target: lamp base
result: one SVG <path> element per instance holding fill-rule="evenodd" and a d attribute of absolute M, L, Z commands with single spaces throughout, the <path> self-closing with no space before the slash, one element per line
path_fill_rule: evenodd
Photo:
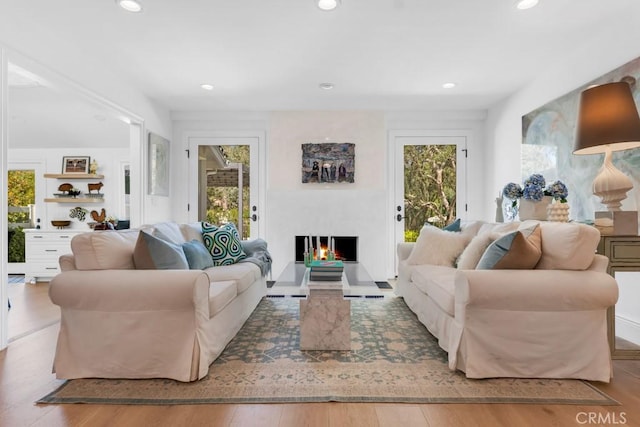
<path fill-rule="evenodd" d="M 638 211 L 597 211 L 595 214 L 595 225 L 602 235 L 629 235 L 638 236 Z"/>
<path fill-rule="evenodd" d="M 612 152 L 609 146 L 606 147 L 604 162 L 593 182 L 593 194 L 601 198 L 601 203 L 607 206 L 608 211 L 620 211 L 622 202 L 627 196 L 627 192 L 633 188 L 633 183 L 627 176 L 614 166 L 612 159 Z"/>

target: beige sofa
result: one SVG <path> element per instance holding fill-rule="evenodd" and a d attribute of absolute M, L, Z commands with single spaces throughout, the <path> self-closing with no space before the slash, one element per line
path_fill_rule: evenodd
<path fill-rule="evenodd" d="M 478 242 L 484 239 L 494 241 L 499 237 L 533 225 L 532 223 L 484 224 L 475 222 L 463 225 L 461 232 L 438 235 L 428 241 L 421 235 L 416 243 L 400 243 L 397 248 L 399 260 L 396 292 L 417 315 L 419 319 L 438 340 L 439 344 L 448 354 L 450 369 L 464 371 L 469 378 L 511 377 L 530 378 L 573 378 L 609 382 L 612 375 L 611 357 L 607 337 L 607 308 L 615 304 L 619 295 L 616 281 L 606 273 L 608 258 L 594 254 L 600 237 L 598 230 L 585 224 L 543 222 L 539 223 L 540 257 L 533 269 L 474 269 L 477 253 L 470 267 L 467 252 L 474 245 L 478 254 Z M 437 253 L 435 265 L 417 264 L 414 251 L 419 247 L 424 251 Z M 463 261 L 468 264 L 459 268 L 446 264 L 453 259 L 453 263 Z M 448 246 L 446 239 L 454 235 L 458 242 Z M 447 252 L 452 258 L 442 259 Z"/>
<path fill-rule="evenodd" d="M 61 273 L 50 282 L 50 299 L 61 308 L 61 323 L 53 367 L 57 378 L 169 378 L 186 382 L 203 378 L 208 373 L 208 368 L 238 331 L 266 293 L 266 282 L 259 265 L 245 262 L 199 270 L 136 270 L 132 256 L 140 230 L 90 232 L 75 236 L 71 243 L 73 253 L 60 257 Z M 202 241 L 199 224 L 162 223 L 143 228 L 151 234 L 160 233 L 177 244 L 196 239 Z"/>

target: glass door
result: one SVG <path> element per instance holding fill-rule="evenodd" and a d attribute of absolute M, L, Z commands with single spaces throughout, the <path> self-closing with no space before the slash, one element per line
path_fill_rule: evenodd
<path fill-rule="evenodd" d="M 190 188 L 198 190 L 190 198 L 189 216 L 191 221 L 205 221 L 217 225 L 233 222 L 243 240 L 259 236 L 258 187 L 258 142 L 257 138 L 216 138 L 190 138 L 190 152 L 198 154 L 190 156 L 190 166 L 192 181 Z"/>
<path fill-rule="evenodd" d="M 395 246 L 400 242 L 411 242 L 416 240 L 422 227 L 427 223 L 441 228 L 452 222 L 458 217 L 464 217 L 466 211 L 465 166 L 466 136 L 400 136 L 396 135 L 393 139 L 395 179 L 394 200 Z M 396 259 L 393 265 L 397 265 Z"/>

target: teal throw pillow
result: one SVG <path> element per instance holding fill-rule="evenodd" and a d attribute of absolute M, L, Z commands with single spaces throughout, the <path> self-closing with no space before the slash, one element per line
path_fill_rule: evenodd
<path fill-rule="evenodd" d="M 205 246 L 211 255 L 213 260 L 214 266 L 227 265 L 231 265 L 247 257 L 243 250 L 238 232 L 234 224 L 230 222 L 219 227 L 205 222 L 202 222 L 202 233 Z"/>
<path fill-rule="evenodd" d="M 137 269 L 190 269 L 184 252 L 181 245 L 166 241 L 143 231 L 139 233 L 133 254 L 134 264 Z"/>
<path fill-rule="evenodd" d="M 195 239 L 182 244 L 182 248 L 184 252 L 190 269 L 196 269 L 203 270 L 215 266 L 211 255 L 203 243 Z"/>
<path fill-rule="evenodd" d="M 461 232 L 461 219 L 459 218 L 458 217 L 455 221 L 448 225 L 443 228 L 443 230 L 453 232 Z"/>

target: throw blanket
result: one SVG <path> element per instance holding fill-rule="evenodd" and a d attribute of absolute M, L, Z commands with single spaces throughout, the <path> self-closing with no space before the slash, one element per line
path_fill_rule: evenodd
<path fill-rule="evenodd" d="M 262 239 L 258 238 L 253 240 L 245 240 L 241 241 L 241 245 L 247 257 L 238 262 L 250 262 L 256 264 L 261 270 L 262 276 L 266 276 L 271 270 L 272 259 L 267 249 L 267 242 Z"/>

